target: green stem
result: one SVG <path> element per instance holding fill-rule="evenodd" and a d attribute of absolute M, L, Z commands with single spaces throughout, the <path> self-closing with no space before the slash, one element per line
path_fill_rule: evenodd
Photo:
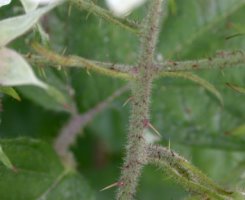
<path fill-rule="evenodd" d="M 162 7 L 163 0 L 152 0 L 149 7 L 149 12 L 146 18 L 146 22 L 145 26 L 142 31 L 141 46 L 141 51 L 139 57 L 139 64 L 136 68 L 136 72 L 135 79 L 131 81 L 132 93 L 132 99 L 131 104 L 132 104 L 130 120 L 128 139 L 128 144 L 126 150 L 126 157 L 122 169 L 122 173 L 121 177 L 119 181 L 121 185 L 118 190 L 117 196 L 117 200 L 130 200 L 134 199 L 134 197 L 138 183 L 138 180 L 141 174 L 141 170 L 146 163 L 147 154 L 146 153 L 146 142 L 144 136 L 144 132 L 148 127 L 150 122 L 149 121 L 150 116 L 149 111 L 151 92 L 151 85 L 154 77 L 155 69 L 151 66 L 153 66 L 153 60 L 158 33 Z"/>
<path fill-rule="evenodd" d="M 123 183 L 121 187 L 119 187 L 117 198 L 119 200 L 129 200 L 134 199 L 133 197 L 136 191 L 136 188 L 138 183 L 138 179 L 141 174 L 141 170 L 146 161 L 145 144 L 146 146 L 144 135 L 144 131 L 147 125 L 149 117 L 149 105 L 150 89 L 149 85 L 151 84 L 151 79 L 146 82 L 142 82 L 142 79 L 133 81 L 131 84 L 132 88 L 132 93 L 133 97 L 131 103 L 132 107 L 131 108 L 130 124 L 129 128 L 128 143 L 126 150 L 127 153 L 124 164 L 122 168 L 122 175 L 119 182 Z"/>
<path fill-rule="evenodd" d="M 97 72 L 97 73 L 109 76 L 116 77 L 124 79 L 130 79 L 133 77 L 130 77 L 131 70 L 130 66 L 117 64 L 113 64 L 103 63 L 91 60 L 81 57 L 72 55 L 68 56 L 63 56 L 56 53 L 36 43 L 35 42 L 32 46 L 39 54 L 43 56 L 43 60 L 42 57 L 40 62 L 40 57 L 36 57 L 31 55 L 30 56 L 26 56 L 28 60 L 29 60 L 34 63 L 43 63 L 43 61 L 46 65 L 49 60 L 49 64 L 53 64 L 64 67 L 78 67 L 85 68 L 85 69 Z"/>
<path fill-rule="evenodd" d="M 147 17 L 146 18 L 144 23 L 145 25 L 142 30 L 141 44 L 141 48 L 142 50 L 140 54 L 140 58 L 141 64 L 144 63 L 147 65 L 153 63 L 154 55 L 159 32 L 159 30 L 163 7 L 162 4 L 166 3 L 166 1 L 164 0 L 152 0 L 149 8 L 149 12 Z"/>
<path fill-rule="evenodd" d="M 193 166 L 186 160 L 171 150 L 169 149 L 158 146 L 154 146 L 150 145 L 147 149 L 148 157 L 148 162 L 151 163 L 156 164 L 161 167 L 168 171 L 169 174 L 172 174 L 173 178 L 187 189 L 195 193 L 205 195 L 212 197 L 216 199 L 224 199 L 223 195 L 224 196 L 229 197 L 235 192 L 228 191 L 222 188 L 215 183 L 199 170 Z"/>
<path fill-rule="evenodd" d="M 127 19 L 117 17 L 112 15 L 109 11 L 98 6 L 91 1 L 83 0 L 69 0 L 73 3 L 77 6 L 78 6 L 79 9 L 86 10 L 91 13 L 115 24 L 134 33 L 139 34 L 139 28 L 137 24 L 137 23 Z"/>
<path fill-rule="evenodd" d="M 159 72 L 183 71 L 203 70 L 208 69 L 221 69 L 234 67 L 245 66 L 245 52 L 243 51 L 234 51 L 232 52 L 222 52 L 218 53 L 215 57 L 211 57 L 207 59 L 195 60 L 178 62 L 172 61 L 167 61 L 163 63 L 156 64 L 156 66 L 159 70 Z"/>

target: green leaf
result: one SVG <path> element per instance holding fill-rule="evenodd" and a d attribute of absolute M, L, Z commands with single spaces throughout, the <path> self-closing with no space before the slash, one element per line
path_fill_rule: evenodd
<path fill-rule="evenodd" d="M 37 140 L 28 139 L 20 138 L 22 139 L 8 140 L 2 140 L 0 141 L 7 154 L 16 167 L 16 172 L 11 171 L 0 165 L 1 176 L 0 183 L 0 189 L 1 199 L 16 199 L 21 200 L 46 199 L 51 200 L 55 199 L 68 200 L 93 200 L 93 194 L 83 177 L 77 173 L 63 168 L 58 158 L 51 147 L 47 144 Z"/>
<path fill-rule="evenodd" d="M 224 70 L 223 83 L 221 78 L 219 78 L 220 74 L 214 71 L 206 75 L 205 78 L 210 78 L 217 86 L 225 100 L 225 105 L 221 107 L 215 103 L 207 92 L 201 88 L 196 88 L 186 80 L 167 78 L 161 79 L 155 84 L 163 86 L 154 90 L 153 94 L 154 102 L 152 105 L 152 121 L 154 122 L 154 126 L 162 133 L 164 144 L 167 144 L 169 139 L 171 140 L 171 144 L 179 143 L 188 146 L 195 146 L 205 148 L 210 148 L 221 149 L 225 151 L 229 150 L 234 151 L 245 151 L 245 138 L 226 135 L 231 130 L 239 124 L 244 124 L 244 114 L 245 104 L 243 103 L 245 99 L 244 95 L 237 95 L 223 87 L 226 81 L 233 78 L 239 83 L 239 76 L 242 73 L 240 69 L 235 70 Z M 243 83 L 242 76 L 240 82 Z"/>
<path fill-rule="evenodd" d="M 1 145 L 0 146 L 0 160 L 8 169 L 12 169 L 13 171 L 14 167 L 11 162 L 7 156 L 4 152 Z"/>
<path fill-rule="evenodd" d="M 10 42 L 19 36 L 23 34 L 27 31 L 34 25 L 38 22 L 39 18 L 52 9 L 56 6 L 58 5 L 56 4 L 50 4 L 50 5 L 33 11 L 21 16 L 14 17 L 2 20 L 1 22 L 0 20 L 0 47 L 7 45 Z"/>
<path fill-rule="evenodd" d="M 175 0 L 178 7 L 176 15 L 169 15 L 164 22 L 164 27 L 159 40 L 160 41 L 159 48 L 160 52 L 163 53 L 164 57 L 171 58 L 191 58 L 209 55 L 220 49 L 228 48 L 241 49 L 244 47 L 244 39 L 238 38 L 228 42 L 224 39 L 230 33 L 234 33 L 233 28 L 228 27 L 229 23 L 239 23 L 244 24 L 244 8 L 245 4 L 244 0 L 214 0 L 210 1 L 204 0 L 187 0 L 184 2 L 180 0 Z"/>
<path fill-rule="evenodd" d="M 21 99 L 17 92 L 11 87 L 4 87 L 0 86 L 0 93 L 3 93 L 8 95 L 14 98 L 19 101 L 21 100 Z"/>
<path fill-rule="evenodd" d="M 234 136 L 245 136 L 245 124 L 242 124 L 237 127 L 227 132 L 227 134 Z"/>
<path fill-rule="evenodd" d="M 69 87 L 69 83 L 67 83 L 66 79 L 61 75 L 65 76 L 63 71 L 56 72 L 58 71 L 56 70 L 51 68 L 45 68 L 45 73 L 45 77 L 42 77 L 48 85 L 47 89 L 38 88 L 33 86 L 22 86 L 17 88 L 18 91 L 23 95 L 32 101 L 45 108 L 49 110 L 70 112 L 72 107 L 74 104 L 73 100 L 69 92 L 72 92 L 68 89 Z M 38 71 L 37 74 L 39 74 Z"/>
<path fill-rule="evenodd" d="M 68 172 L 68 173 L 65 172 L 59 176 L 56 181 L 42 196 L 37 199 L 40 200 L 52 200 L 56 199 L 63 200 L 93 200 L 95 199 L 91 193 L 91 191 L 86 182 L 82 176 L 76 173 L 72 172 Z"/>
<path fill-rule="evenodd" d="M 174 77 L 178 77 L 190 80 L 200 85 L 210 92 L 220 101 L 221 105 L 223 105 L 223 100 L 222 96 L 219 91 L 215 88 L 215 86 L 210 83 L 206 80 L 192 73 L 186 72 L 165 72 L 161 73 L 161 76 Z"/>

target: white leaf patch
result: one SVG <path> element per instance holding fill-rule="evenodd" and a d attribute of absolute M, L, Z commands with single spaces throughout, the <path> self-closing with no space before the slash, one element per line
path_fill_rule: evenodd
<path fill-rule="evenodd" d="M 29 12 L 34 10 L 37 9 L 38 6 L 40 5 L 44 5 L 56 3 L 59 0 L 20 0 L 26 12 Z"/>
<path fill-rule="evenodd" d="M 49 11 L 56 6 L 58 5 L 56 4 L 52 4 L 52 5 L 41 8 L 20 16 L 8 18 L 1 21 L 0 22 L 0 47 L 3 46 L 7 45 L 10 42 L 19 36 L 23 34 L 27 31 L 34 25 L 38 22 L 39 18 L 47 12 Z"/>
<path fill-rule="evenodd" d="M 11 0 L 0 0 L 0 7 L 2 7 L 2 6 L 10 4 Z"/>
<path fill-rule="evenodd" d="M 109 8 L 113 13 L 115 15 L 121 17 L 125 16 L 129 14 L 136 8 L 143 4 L 146 0 L 106 0 L 106 2 Z"/>
<path fill-rule="evenodd" d="M 30 66 L 22 56 L 13 50 L 3 47 L 5 48 L 0 48 L 0 85 L 8 86 L 25 85 L 35 85 L 45 89 L 49 88 L 48 87 L 48 86 L 37 78 L 32 70 Z"/>

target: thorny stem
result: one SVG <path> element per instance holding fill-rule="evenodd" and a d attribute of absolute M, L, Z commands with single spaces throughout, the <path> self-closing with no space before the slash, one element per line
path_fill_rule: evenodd
<path fill-rule="evenodd" d="M 224 197 L 241 196 L 240 193 L 227 191 L 221 188 L 192 166 L 184 159 L 170 150 L 156 146 L 148 146 L 145 141 L 144 132 L 150 125 L 150 116 L 149 111 L 151 92 L 151 85 L 153 80 L 158 75 L 167 76 L 179 76 L 183 77 L 182 71 L 186 71 L 202 69 L 212 69 L 214 68 L 221 69 L 229 67 L 244 65 L 245 61 L 244 52 L 240 51 L 228 52 L 222 52 L 214 58 L 204 59 L 196 61 L 182 61 L 184 62 L 166 61 L 163 63 L 154 63 L 154 54 L 158 36 L 163 4 L 167 1 L 165 0 L 151 0 L 148 14 L 145 20 L 139 35 L 141 38 L 141 49 L 137 66 L 132 66 L 106 63 L 98 62 L 75 56 L 61 56 L 36 45 L 35 49 L 52 64 L 56 64 L 68 67 L 75 66 L 95 71 L 102 74 L 123 78 L 130 80 L 132 93 L 131 104 L 132 104 L 129 128 L 128 141 L 121 177 L 117 185 L 119 187 L 117 195 L 117 200 L 130 200 L 134 199 L 139 177 L 142 169 L 145 164 L 154 163 L 161 166 L 181 184 L 189 190 L 197 194 L 201 194 L 208 198 L 211 197 L 215 199 L 224 199 Z M 134 32 L 139 33 L 134 23 L 127 20 L 117 18 L 113 16 L 107 11 L 95 5 L 91 1 L 81 0 L 69 0 L 79 6 L 79 7 L 127 29 Z M 64 132 L 74 126 L 79 128 L 83 125 L 84 121 L 90 121 L 89 117 L 84 119 L 80 116 L 74 116 L 71 122 L 64 128 Z M 44 61 L 36 56 L 28 58 L 33 62 L 41 63 Z M 73 137 L 69 138 L 68 143 L 64 145 L 67 149 L 69 145 L 73 142 L 75 133 L 72 133 Z M 62 141 L 66 141 L 68 133 L 61 133 Z M 62 142 L 55 147 L 58 149 L 64 144 Z M 200 79 L 191 77 L 200 83 Z M 60 155 L 64 153 L 63 148 Z M 208 90 L 213 90 L 210 86 Z"/>
<path fill-rule="evenodd" d="M 124 79 L 129 79 L 129 73 L 125 73 L 130 71 L 130 67 L 125 65 L 102 63 L 84 58 L 77 56 L 72 55 L 70 56 L 62 56 L 52 51 L 45 48 L 39 44 L 38 43 L 34 43 L 33 45 L 32 43 L 32 47 L 47 60 L 51 63 L 49 64 L 54 64 L 66 67 L 79 67 L 84 68 L 88 70 L 94 71 L 101 74 L 109 76 L 112 76 Z M 40 62 L 40 57 L 34 57 L 31 55 L 29 55 L 29 59 L 27 56 L 27 59 L 31 60 L 33 62 Z"/>
<path fill-rule="evenodd" d="M 164 169 L 168 171 L 169 175 L 172 175 L 174 179 L 181 184 L 187 189 L 195 193 L 203 194 L 207 193 L 208 195 L 217 199 L 224 199 L 219 196 L 231 196 L 235 192 L 227 191 L 220 187 L 199 170 L 193 166 L 186 160 L 172 150 L 155 145 L 149 145 L 147 148 L 147 159 L 148 163 L 152 164 L 156 164 L 157 166 L 164 167 Z"/>
<path fill-rule="evenodd" d="M 117 200 L 130 200 L 134 199 L 134 197 L 139 178 L 141 174 L 141 169 L 146 163 L 147 156 L 145 151 L 146 141 L 145 143 L 144 133 L 145 129 L 149 127 L 149 110 L 151 91 L 151 84 L 153 79 L 154 71 L 156 71 L 152 68 L 153 64 L 153 60 L 157 37 L 158 36 L 159 24 L 162 8 L 163 0 L 153 0 L 149 6 L 149 12 L 146 18 L 146 22 L 145 26 L 142 31 L 141 46 L 141 51 L 139 57 L 139 66 L 137 67 L 139 71 L 135 79 L 131 81 L 132 92 L 131 111 L 129 130 L 128 139 L 128 144 L 126 148 L 126 155 L 122 169 L 122 174 L 120 180 L 123 184 L 123 185 L 119 187 L 117 195 Z"/>
<path fill-rule="evenodd" d="M 41 46 L 42 45 L 35 44 L 34 49 L 41 55 L 36 55 L 28 54 L 23 56 L 31 63 L 39 66 L 50 65 L 66 67 L 76 67 L 80 68 L 91 69 L 99 73 L 121 78 L 130 79 L 135 75 L 135 68 L 131 65 L 112 63 L 106 62 L 102 62 L 91 60 L 81 57 L 74 55 L 63 56 L 56 53 Z M 182 72 L 204 70 L 223 69 L 237 67 L 245 67 L 245 52 L 241 50 L 229 52 L 219 52 L 216 56 L 198 60 L 178 61 L 166 61 L 162 63 L 154 63 L 155 74 L 158 74 L 158 77 L 164 76 L 168 73 L 175 72 Z"/>
<path fill-rule="evenodd" d="M 233 67 L 237 67 L 241 66 L 245 67 L 245 52 L 240 50 L 239 51 L 225 52 L 221 52 L 217 53 L 215 57 L 210 57 L 206 59 L 197 60 L 191 61 L 179 61 L 181 62 L 175 61 L 167 61 L 163 63 L 157 63 L 156 66 L 160 72 L 190 71 L 196 70 L 217 69 L 221 69 Z"/>
<path fill-rule="evenodd" d="M 76 5 L 79 9 L 83 9 L 88 11 L 88 12 L 98 16 L 101 17 L 101 18 L 111 22 L 134 33 L 139 34 L 139 28 L 138 24 L 134 22 L 127 19 L 119 18 L 112 15 L 109 11 L 102 8 L 96 5 L 91 1 L 85 0 L 70 0 L 70 2 Z"/>

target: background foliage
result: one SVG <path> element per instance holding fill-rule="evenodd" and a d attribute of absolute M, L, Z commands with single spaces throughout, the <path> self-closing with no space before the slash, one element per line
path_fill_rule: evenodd
<path fill-rule="evenodd" d="M 130 94 L 126 93 L 114 101 L 90 123 L 85 128 L 75 144 L 71 148 L 75 155 L 78 165 L 78 172 L 66 173 L 52 149 L 52 143 L 62 127 L 69 117 L 66 107 L 53 99 L 44 90 L 31 86 L 15 87 L 21 98 L 21 102 L 2 94 L 2 106 L 0 130 L 0 143 L 4 151 L 9 157 L 17 171 L 24 172 L 11 175 L 11 171 L 0 164 L 0 196 L 6 200 L 18 197 L 26 200 L 40 198 L 51 185 L 51 190 L 48 195 L 47 199 L 111 199 L 115 196 L 113 189 L 102 192 L 98 190 L 116 181 L 119 176 L 126 139 L 129 106 L 121 107 Z M 226 186 L 245 189 L 244 173 L 245 127 L 245 96 L 227 87 L 227 83 L 245 86 L 245 68 L 232 68 L 221 70 L 199 71 L 198 75 L 205 78 L 217 87 L 223 96 L 224 102 L 224 107 L 207 91 L 187 80 L 165 78 L 155 82 L 152 103 L 152 121 L 162 135 L 160 143 L 167 145 L 170 140 L 171 148 L 179 152 L 213 179 Z M 230 50 L 245 49 L 245 36 L 239 36 L 227 39 L 227 37 L 244 31 L 245 5 L 243 0 L 177 0 L 170 3 L 164 20 L 158 47 L 158 59 L 182 60 L 195 59 L 212 56 L 220 50 Z M 41 21 L 50 36 L 51 46 L 60 53 L 66 48 L 66 54 L 74 54 L 97 60 L 126 63 L 133 63 L 136 58 L 138 43 L 136 36 L 97 17 L 84 11 L 82 12 L 73 7 L 68 15 L 69 4 L 67 3 L 55 9 Z M 68 105 L 74 102 L 80 113 L 84 113 L 112 94 L 116 90 L 125 82 L 87 72 L 79 69 L 59 70 L 53 68 L 33 66 L 37 74 L 41 79 L 57 88 L 65 94 Z M 138 191 L 138 199 L 183 199 L 187 194 L 182 188 L 178 186 L 165 174 L 150 167 L 145 167 Z M 29 42 L 38 37 L 36 32 L 29 32 L 24 36 L 14 41 L 9 46 L 24 54 L 31 51 Z M 12 5 L 1 8 L 0 19 L 23 13 L 21 6 L 18 1 L 13 1 Z M 145 15 L 145 6 L 134 12 L 130 17 L 136 20 L 141 20 Z M 74 99 L 69 95 L 70 87 L 74 92 Z M 11 140 L 20 137 L 34 138 L 32 139 L 23 139 Z M 63 194 L 59 191 L 69 191 L 69 194 Z M 97 3 L 104 7 L 103 2 L 99 1 Z"/>

